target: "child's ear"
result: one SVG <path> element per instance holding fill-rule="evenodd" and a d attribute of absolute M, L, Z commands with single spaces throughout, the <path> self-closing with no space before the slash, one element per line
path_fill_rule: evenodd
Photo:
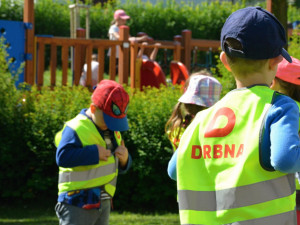
<path fill-rule="evenodd" d="M 274 58 L 269 59 L 269 69 L 275 71 L 277 71 L 277 67 L 279 63 L 283 60 L 283 56 L 280 55 Z"/>
<path fill-rule="evenodd" d="M 96 110 L 96 106 L 92 103 L 91 102 L 90 108 L 92 113 L 94 114 Z"/>
<path fill-rule="evenodd" d="M 271 83 L 270 88 L 274 90 L 275 90 L 275 87 L 277 83 L 276 79 L 274 78 Z"/>
<path fill-rule="evenodd" d="M 220 59 L 223 64 L 224 64 L 225 68 L 229 71 L 231 71 L 231 69 L 228 63 L 227 58 L 227 57 L 224 51 L 223 50 L 220 54 Z"/>

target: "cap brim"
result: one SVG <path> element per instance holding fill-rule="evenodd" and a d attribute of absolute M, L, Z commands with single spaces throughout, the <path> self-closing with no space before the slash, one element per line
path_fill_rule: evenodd
<path fill-rule="evenodd" d="M 108 115 L 103 112 L 103 115 L 105 123 L 109 130 L 116 131 L 125 131 L 129 129 L 127 117 L 126 115 L 124 118 L 115 118 Z"/>
<path fill-rule="evenodd" d="M 292 59 L 288 52 L 283 48 L 281 54 L 289 63 L 292 63 Z"/>
<path fill-rule="evenodd" d="M 183 94 L 178 100 L 179 102 L 187 104 L 192 104 L 200 106 L 209 107 L 211 106 L 209 104 L 209 106 L 198 96 L 194 98 L 191 98 L 193 97 L 186 95 L 188 94 Z"/>
<path fill-rule="evenodd" d="M 121 19 L 126 20 L 130 19 L 130 16 L 126 15 L 122 16 L 120 16 Z"/>

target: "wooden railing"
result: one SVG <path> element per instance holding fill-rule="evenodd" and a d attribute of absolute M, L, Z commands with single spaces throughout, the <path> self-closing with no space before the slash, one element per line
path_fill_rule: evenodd
<path fill-rule="evenodd" d="M 90 39 L 78 38 L 74 39 L 70 38 L 54 37 L 35 37 L 36 53 L 34 59 L 36 59 L 36 66 L 37 70 L 32 75 L 36 74 L 36 78 L 30 78 L 30 80 L 38 86 L 44 86 L 45 58 L 45 46 L 50 45 L 50 84 L 52 87 L 57 85 L 56 80 L 56 74 L 58 47 L 61 48 L 62 74 L 62 85 L 67 85 L 68 70 L 73 69 L 73 81 L 72 85 L 79 85 L 79 81 L 84 63 L 87 63 L 87 77 L 86 83 L 89 88 L 91 88 L 92 80 L 91 68 L 92 54 L 96 51 L 98 55 L 99 68 L 98 75 L 98 81 L 102 80 L 104 76 L 105 57 L 105 50 L 111 48 L 111 53 L 109 59 L 109 79 L 114 80 L 116 79 L 116 66 L 116 47 L 120 45 L 118 65 L 118 79 L 120 84 L 129 84 L 129 76 L 131 87 L 135 88 L 136 72 L 136 62 L 138 51 L 142 44 L 135 42 L 129 42 L 129 28 L 123 25 L 120 29 L 120 41 L 113 41 L 105 39 Z M 159 49 L 167 49 L 173 51 L 173 60 L 182 61 L 190 71 L 191 53 L 195 47 L 200 51 L 218 51 L 220 45 L 219 41 L 209 40 L 204 40 L 192 39 L 191 31 L 187 30 L 183 30 L 181 35 L 174 36 L 174 41 L 164 41 L 156 40 L 155 43 L 160 43 Z M 71 46 L 73 50 L 73 68 L 69 66 L 70 51 Z M 143 47 L 147 48 L 154 48 L 154 44 L 151 44 Z"/>
<path fill-rule="evenodd" d="M 88 39 L 90 40 L 82 39 L 59 38 L 57 37 L 36 37 L 37 51 L 37 79 L 36 84 L 39 86 L 43 86 L 44 79 L 45 63 L 45 45 L 50 45 L 50 72 L 51 76 L 50 81 L 51 86 L 55 86 L 56 84 L 57 51 L 57 47 L 61 47 L 62 73 L 62 85 L 67 85 L 67 79 L 69 67 L 70 47 L 73 47 L 74 51 L 74 68 L 73 66 L 74 73 L 74 77 L 73 84 L 78 86 L 80 78 L 83 64 L 85 63 L 85 59 L 81 56 L 86 56 L 87 68 L 87 86 L 91 86 L 91 63 L 93 50 L 96 49 L 97 50 L 99 65 L 98 80 L 102 80 L 104 72 L 105 52 L 106 49 L 111 48 L 111 54 L 109 64 L 109 69 L 110 79 L 115 80 L 116 72 L 116 45 L 121 45 L 124 43 L 121 41 L 115 41 L 95 39 Z M 120 67 L 122 71 L 126 71 Z M 120 65 L 121 60 L 119 60 Z"/>

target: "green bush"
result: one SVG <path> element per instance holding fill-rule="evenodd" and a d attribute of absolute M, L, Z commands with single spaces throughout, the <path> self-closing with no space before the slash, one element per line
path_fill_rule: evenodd
<path fill-rule="evenodd" d="M 0 199 L 14 198 L 34 200 L 36 196 L 48 199 L 56 199 L 58 170 L 55 160 L 56 149 L 53 142 L 55 134 L 60 130 L 65 122 L 78 114 L 81 109 L 89 106 L 91 93 L 86 88 L 78 87 L 58 87 L 53 90 L 46 88 L 39 89 L 32 87 L 30 91 L 25 88 L 18 90 L 12 87 L 11 96 L 5 86 L 6 82 L 0 82 L 0 90 L 8 95 L 0 95 L 0 102 L 4 101 L 8 111 L 5 118 L 1 123 L 1 135 L 2 146 L 0 146 L 1 158 L 1 167 L 2 172 L 0 176 L 1 183 L 6 183 L 0 187 Z M 130 130 L 123 133 L 124 140 L 133 158 L 133 165 L 128 174 L 119 176 L 117 191 L 115 199 L 115 205 L 118 210 L 140 209 L 155 210 L 177 209 L 175 183 L 168 178 L 166 169 L 168 161 L 173 153 L 170 144 L 164 133 L 164 126 L 180 94 L 180 89 L 176 87 L 163 87 L 159 89 L 146 88 L 144 92 L 138 92 L 133 94 L 130 88 L 126 87 L 130 95 L 130 102 L 128 116 Z M 161 204 L 162 199 L 165 204 Z"/>
<path fill-rule="evenodd" d="M 34 156 L 32 160 L 31 177 L 27 179 L 27 186 L 35 192 L 38 193 L 49 193 L 49 195 L 55 195 L 57 190 L 57 167 L 55 161 L 55 155 L 54 136 L 62 127 L 65 121 L 66 121 L 78 114 L 82 108 L 88 107 L 90 102 L 90 93 L 86 88 L 80 87 L 58 87 L 51 91 L 48 87 L 38 91 L 34 86 L 31 91 L 27 91 L 23 93 L 24 97 L 26 100 L 21 106 L 21 108 L 27 108 L 26 113 L 22 114 L 25 122 L 24 126 L 24 138 L 26 141 L 26 147 Z"/>
<path fill-rule="evenodd" d="M 124 175 L 120 175 L 117 187 L 116 198 L 116 204 L 117 208 L 129 209 L 166 210 L 177 209 L 176 196 L 176 183 L 169 178 L 167 174 L 167 168 L 168 162 L 172 155 L 172 148 L 168 139 L 164 132 L 164 127 L 181 93 L 179 88 L 175 87 L 162 87 L 159 89 L 153 88 L 149 88 L 142 92 L 138 92 L 131 96 L 128 114 L 130 129 L 123 134 L 126 146 L 133 158 L 133 165 L 131 171 Z"/>
<path fill-rule="evenodd" d="M 226 2 L 218 3 L 220 2 L 205 3 L 198 5 L 183 3 L 178 4 L 173 0 L 167 1 L 167 5 L 161 0 L 154 5 L 148 2 L 134 1 L 128 1 L 122 5 L 120 1 L 110 1 L 102 7 L 101 4 L 94 5 L 90 7 L 90 36 L 93 38 L 101 38 L 108 39 L 107 33 L 112 20 L 114 11 L 118 8 L 124 9 L 131 17 L 128 24 L 130 28 L 130 32 L 133 36 L 142 31 L 146 33 L 155 39 L 162 40 L 172 40 L 175 35 L 181 34 L 181 30 L 188 29 L 192 30 L 194 38 L 219 39 L 220 28 L 229 14 L 233 11 L 243 6 L 237 3 Z M 37 1 L 34 6 L 35 26 L 35 33 L 39 35 L 70 36 L 70 10 L 68 6 L 73 1 L 67 1 L 63 5 L 60 1 L 44 0 L 42 1 Z M 17 1 L 5 0 L 1 2 L 0 16 L 1 19 L 22 21 L 23 6 L 22 1 Z M 80 10 L 80 23 L 81 27 L 85 28 L 85 10 Z"/>
<path fill-rule="evenodd" d="M 26 178 L 28 175 L 28 164 L 26 164 L 26 159 L 30 158 L 30 152 L 24 151 L 23 147 L 25 144 L 23 136 L 23 130 L 19 126 L 23 123 L 22 116 L 22 111 L 20 108 L 20 104 L 22 101 L 22 96 L 15 86 L 15 79 L 18 77 L 10 75 L 8 68 L 10 60 L 7 61 L 7 55 L 3 37 L 0 40 L 0 94 L 1 92 L 0 103 L 1 107 L 0 114 L 1 119 L 0 122 L 0 142 L 2 143 L 0 149 L 1 154 L 0 161 L 0 179 L 1 183 L 6 185 L 1 185 L 1 196 L 17 196 L 24 192 L 26 185 Z M 19 193 L 12 187 L 18 186 L 21 193 Z"/>
<path fill-rule="evenodd" d="M 289 54 L 294 57 L 298 59 L 300 59 L 300 36 L 298 35 L 299 31 L 300 30 L 294 30 L 292 36 L 290 38 L 288 49 Z"/>
<path fill-rule="evenodd" d="M 112 0 L 102 6 L 101 4 L 91 5 L 89 1 L 82 1 L 90 4 L 90 36 L 93 38 L 101 38 L 108 39 L 107 35 L 110 24 L 113 18 L 113 12 L 118 8 L 124 9 L 131 17 L 128 24 L 130 27 L 130 32 L 133 36 L 142 31 L 156 39 L 161 40 L 172 40 L 175 35 L 181 34 L 182 29 L 191 29 L 194 38 L 219 39 L 220 30 L 227 17 L 232 12 L 247 5 L 260 5 L 265 7 L 265 4 L 257 3 L 254 1 L 243 1 L 234 4 L 230 1 L 213 1 L 210 3 L 205 2 L 201 4 L 194 5 L 193 3 L 178 3 L 174 0 L 170 0 L 166 3 L 162 0 L 158 0 L 155 5 L 149 2 L 135 1 L 128 1 L 123 4 L 117 0 Z M 68 6 L 75 1 L 60 1 L 44 0 L 42 1 L 36 1 L 34 6 L 35 24 L 35 33 L 39 35 L 70 36 L 70 10 Z M 23 19 L 23 1 L 19 0 L 2 0 L 0 10 L 0 19 L 22 21 Z M 289 3 L 288 12 L 288 21 L 292 22 L 300 19 L 299 9 Z M 81 27 L 85 28 L 85 10 L 80 10 L 80 21 Z"/>
<path fill-rule="evenodd" d="M 50 35 L 68 37 L 70 36 L 70 10 L 67 4 L 62 4 L 58 1 L 46 0 L 36 1 L 34 6 L 35 28 L 35 34 L 42 35 Z M 71 1 L 68 2 L 71 4 Z"/>
<path fill-rule="evenodd" d="M 6 0 L 2 1 L 1 0 L 0 15 L 0 19 L 3 20 L 19 21 L 23 21 L 23 11 L 24 1 Z"/>

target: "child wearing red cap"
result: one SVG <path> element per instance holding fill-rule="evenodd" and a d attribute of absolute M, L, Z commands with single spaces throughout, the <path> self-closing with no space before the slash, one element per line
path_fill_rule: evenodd
<path fill-rule="evenodd" d="M 292 64 L 285 60 L 282 60 L 278 65 L 276 76 L 272 83 L 270 87 L 274 90 L 287 95 L 296 101 L 299 107 L 300 105 L 300 60 L 293 57 L 291 57 L 292 59 Z"/>
<path fill-rule="evenodd" d="M 59 170 L 58 193 L 58 202 L 55 208 L 60 225 L 74 224 L 79 225 L 105 225 L 109 224 L 109 217 L 111 205 L 111 200 L 115 192 L 118 173 L 124 173 L 131 167 L 132 160 L 121 136 L 120 131 L 128 130 L 127 112 L 129 100 L 129 96 L 121 85 L 114 81 L 110 80 L 102 80 L 97 86 L 93 93 L 91 98 L 92 102 L 88 109 L 84 109 L 74 118 L 66 122 L 62 130 L 56 134 L 55 141 L 57 147 L 56 160 Z"/>
<path fill-rule="evenodd" d="M 284 94 L 292 98 L 297 104 L 300 109 L 300 60 L 293 57 L 291 57 L 292 59 L 292 64 L 285 60 L 282 60 L 278 65 L 276 76 L 272 82 L 271 86 L 270 87 L 274 90 Z M 298 224 L 300 224 L 300 187 L 299 182 L 300 181 L 296 180 L 296 198 L 297 216 Z M 299 173 L 296 173 L 296 176 L 299 180 Z"/>

